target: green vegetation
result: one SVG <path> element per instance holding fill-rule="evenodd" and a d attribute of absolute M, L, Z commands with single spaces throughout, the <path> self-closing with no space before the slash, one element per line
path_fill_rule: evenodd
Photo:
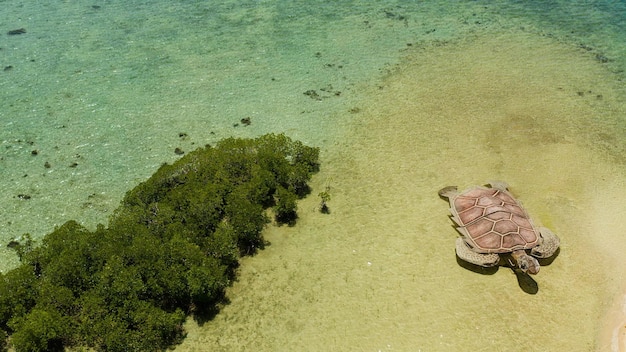
<path fill-rule="evenodd" d="M 307 182 L 318 169 L 318 149 L 305 146 L 282 135 L 269 134 L 255 139 L 225 139 L 215 147 L 208 146 L 188 154 L 172 165 L 165 164 L 150 178 L 127 193 L 120 206 L 111 217 L 107 228 L 101 225 L 93 232 L 72 220 L 57 228 L 43 239 L 40 246 L 33 246 L 28 235 L 24 244 L 14 245 L 22 264 L 8 273 L 0 275 L 0 350 L 6 349 L 8 343 L 18 351 L 60 351 L 67 347 L 88 347 L 101 351 L 148 351 L 163 350 L 184 338 L 183 324 L 187 316 L 210 317 L 224 298 L 224 289 L 232 282 L 240 256 L 253 253 L 265 244 L 260 232 L 269 221 L 266 209 L 273 207 L 276 221 L 292 223 L 296 218 L 296 200 L 309 193 Z"/>
<path fill-rule="evenodd" d="M 328 180 L 326 184 L 325 190 L 319 193 L 318 192 L 318 197 L 320 197 L 320 202 L 318 208 L 321 213 L 325 214 L 329 214 L 330 210 L 327 203 L 331 198 L 330 191 L 331 189 L 330 184 L 330 180 Z"/>

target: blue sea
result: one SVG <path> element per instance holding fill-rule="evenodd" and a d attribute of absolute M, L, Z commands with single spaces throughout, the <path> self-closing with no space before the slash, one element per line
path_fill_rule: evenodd
<path fill-rule="evenodd" d="M 90 229 L 106 222 L 126 192 L 186 152 L 227 137 L 251 137 L 278 132 L 321 149 L 322 171 L 314 178 L 312 196 L 300 202 L 298 225 L 288 228 L 269 225 L 266 236 L 273 244 L 256 256 L 243 259 L 239 279 L 228 292 L 230 303 L 212 320 L 200 326 L 190 320 L 187 338 L 177 349 L 185 351 L 624 351 L 624 314 L 626 230 L 626 84 L 626 1 L 421 1 L 277 0 L 173 1 L 116 0 L 40 1 L 1 1 L 0 36 L 0 271 L 6 272 L 18 264 L 17 255 L 5 245 L 28 232 L 36 240 L 72 218 Z M 536 221 L 561 236 L 561 254 L 530 281 L 505 268 L 483 276 L 459 266 L 453 253 L 456 234 L 447 216 L 448 206 L 436 196 L 439 189 L 452 184 L 465 188 L 494 179 L 505 179 Z M 331 214 L 317 213 L 315 194 L 329 186 Z"/>

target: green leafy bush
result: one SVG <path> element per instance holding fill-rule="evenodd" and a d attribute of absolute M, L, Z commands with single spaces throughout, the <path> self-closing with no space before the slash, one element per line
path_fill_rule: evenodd
<path fill-rule="evenodd" d="M 14 331 L 11 341 L 16 350 L 21 351 L 63 351 L 64 338 L 69 335 L 71 322 L 69 316 L 64 316 L 58 311 L 50 307 L 40 308 L 36 307 L 24 316 L 14 319 L 10 325 Z"/>
<path fill-rule="evenodd" d="M 128 192 L 106 227 L 99 225 L 94 232 L 70 220 L 46 236 L 39 247 L 34 247 L 28 236 L 26 244 L 14 246 L 22 261 L 19 267 L 0 277 L 0 347 L 9 339 L 16 351 L 40 351 L 61 350 L 66 347 L 88 347 L 103 351 L 147 351 L 164 350 L 184 337 L 183 324 L 187 315 L 215 312 L 224 295 L 224 289 L 232 282 L 240 255 L 253 253 L 264 245 L 261 232 L 269 221 L 265 210 L 272 206 L 278 220 L 296 221 L 296 200 L 308 193 L 307 183 L 312 173 L 318 170 L 318 149 L 305 146 L 282 135 L 269 134 L 255 139 L 225 139 L 214 147 L 208 146 L 189 153 L 172 165 L 164 164 L 147 180 Z"/>
<path fill-rule="evenodd" d="M 293 224 L 297 217 L 297 212 L 296 214 L 297 206 L 297 195 L 294 193 L 282 187 L 278 187 L 276 191 L 276 198 L 275 215 L 277 222 L 284 223 Z"/>
<path fill-rule="evenodd" d="M 7 350 L 7 346 L 6 341 L 8 337 L 8 334 L 2 329 L 0 329 L 0 351 L 4 352 L 5 351 Z"/>

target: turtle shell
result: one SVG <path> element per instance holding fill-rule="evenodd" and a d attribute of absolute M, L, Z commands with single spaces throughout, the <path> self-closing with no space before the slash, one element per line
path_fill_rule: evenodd
<path fill-rule="evenodd" d="M 540 239 L 539 233 L 524 208 L 510 193 L 505 190 L 494 188 L 476 187 L 461 193 L 450 199 L 452 218 L 458 225 L 457 230 L 463 235 L 465 240 L 472 249 L 479 253 L 506 253 L 521 249 L 528 249 L 537 246 Z"/>

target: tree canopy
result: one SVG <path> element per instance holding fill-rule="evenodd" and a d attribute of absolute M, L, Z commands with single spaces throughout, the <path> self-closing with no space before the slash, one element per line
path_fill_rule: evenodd
<path fill-rule="evenodd" d="M 0 275 L 0 351 L 10 345 L 18 351 L 60 351 L 67 347 L 89 347 L 101 351 L 148 351 L 163 350 L 184 338 L 183 323 L 189 314 L 213 314 L 224 297 L 224 290 L 233 280 L 240 256 L 253 253 L 264 246 L 262 231 L 269 221 L 266 209 L 273 207 L 276 221 L 291 224 L 296 218 L 296 200 L 309 193 L 307 182 L 318 169 L 319 149 L 306 146 L 283 135 L 268 134 L 255 139 L 224 139 L 215 146 L 205 146 L 186 155 L 174 163 L 162 165 L 149 179 L 127 192 L 119 207 L 110 218 L 108 227 L 100 225 L 92 232 L 74 221 L 69 221 L 44 237 L 38 247 L 29 240 L 15 247 L 22 263 L 17 268 Z"/>

